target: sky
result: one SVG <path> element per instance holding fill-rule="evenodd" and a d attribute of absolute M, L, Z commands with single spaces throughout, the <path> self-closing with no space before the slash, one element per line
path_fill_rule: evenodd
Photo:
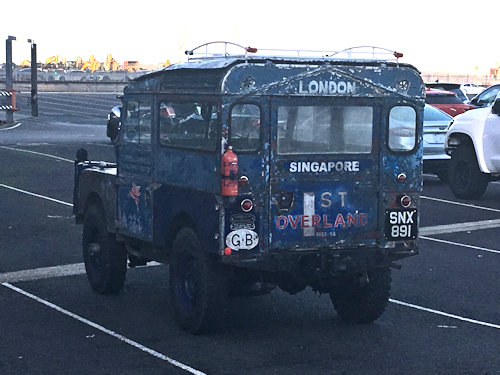
<path fill-rule="evenodd" d="M 44 62 L 47 57 L 57 55 L 73 61 L 80 55 L 85 61 L 93 54 L 98 61 L 104 62 L 109 52 L 120 64 L 127 60 L 136 60 L 144 64 L 156 64 L 169 60 L 174 63 L 184 58 L 183 51 L 207 42 L 221 40 L 259 48 L 314 50 L 341 50 L 348 47 L 371 45 L 398 51 L 404 54 L 402 61 L 415 65 L 421 72 L 482 73 L 500 65 L 500 0 L 465 2 L 446 0 L 395 1 L 391 0 L 337 0 L 291 1 L 269 0 L 218 0 L 116 1 L 51 3 L 37 0 L 24 0 L 10 9 L 11 16 L 4 7 L 0 24 L 0 39 L 5 40 L 9 35 L 16 36 L 17 41 L 13 43 L 13 61 L 17 63 L 30 58 L 30 46 L 26 39 L 31 38 L 37 45 L 38 61 Z M 5 42 L 0 42 L 0 62 L 5 62 Z"/>

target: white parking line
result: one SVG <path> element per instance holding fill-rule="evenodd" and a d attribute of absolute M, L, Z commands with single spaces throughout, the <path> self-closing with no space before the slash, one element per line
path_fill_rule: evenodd
<path fill-rule="evenodd" d="M 85 268 L 84 263 L 78 263 L 74 264 L 71 264 L 40 268 L 23 270 L 19 271 L 12 272 L 0 273 L 0 282 L 2 283 L 6 282 L 13 283 L 11 282 L 31 281 L 65 276 L 80 275 L 85 273 Z"/>
<path fill-rule="evenodd" d="M 440 315 L 454 319 L 488 327 L 493 328 L 500 329 L 500 325 L 481 321 L 447 313 L 441 311 L 428 308 L 412 304 L 397 300 L 393 299 L 389 299 L 389 302 L 407 307 L 413 308 L 418 310 Z"/>
<path fill-rule="evenodd" d="M 427 227 L 422 227 L 419 229 L 419 233 L 421 236 L 430 235 L 443 234 L 476 230 L 489 229 L 496 228 L 500 227 L 500 219 L 493 220 L 488 220 L 472 222 L 457 223 L 444 225 L 440 225 Z"/>
<path fill-rule="evenodd" d="M 3 184 L 0 184 L 0 188 L 1 187 L 15 191 L 29 195 L 39 198 L 44 199 L 58 203 L 72 207 L 74 205 L 73 204 L 45 196 L 38 194 L 19 189 L 14 187 Z"/>
<path fill-rule="evenodd" d="M 28 150 L 16 148 L 5 146 L 0 146 L 0 148 L 8 150 L 23 152 L 33 154 L 47 157 L 52 158 L 63 161 L 74 163 L 74 161 L 69 159 L 64 158 L 49 154 Z"/>
<path fill-rule="evenodd" d="M 455 242 L 439 239 L 429 237 L 421 236 L 419 238 L 421 239 L 433 241 L 452 245 L 457 246 L 465 247 L 477 250 L 483 251 L 500 254 L 500 251 L 498 250 L 491 249 L 477 246 L 469 245 Z"/>
<path fill-rule="evenodd" d="M 18 123 L 13 125 L 9 127 L 4 128 L 0 128 L 1 131 L 5 130 L 9 130 L 14 129 L 18 127 L 23 123 L 20 122 Z"/>
<path fill-rule="evenodd" d="M 421 196 L 421 198 L 440 202 L 445 203 L 463 206 L 466 207 L 479 209 L 496 212 L 500 212 L 500 209 L 491 208 L 487 207 L 480 206 L 458 202 L 443 199 L 430 197 L 426 196 Z"/>
<path fill-rule="evenodd" d="M 82 275 L 86 273 L 84 263 L 75 263 L 73 264 L 62 265 L 17 271 L 12 272 L 0 273 L 0 283 L 6 282 L 10 283 L 26 281 L 34 281 L 44 279 L 68 276 Z M 153 261 L 148 263 L 146 267 L 152 267 L 162 265 L 160 263 Z M 143 268 L 142 267 L 135 267 L 137 268 Z"/>
<path fill-rule="evenodd" d="M 34 300 L 69 317 L 73 318 L 106 334 L 116 338 L 125 343 L 153 356 L 169 363 L 189 373 L 199 375 L 207 375 L 203 372 L 195 369 L 165 355 L 143 345 L 137 342 L 117 333 L 89 320 L 71 312 L 52 303 L 34 295 L 23 290 L 8 283 L 2 283 L 3 286 Z"/>

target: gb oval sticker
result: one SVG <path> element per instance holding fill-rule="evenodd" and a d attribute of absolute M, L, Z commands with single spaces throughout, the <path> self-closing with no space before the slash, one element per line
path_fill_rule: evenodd
<path fill-rule="evenodd" d="M 226 245 L 233 250 L 248 250 L 252 249 L 258 245 L 259 237 L 257 233 L 251 230 L 245 229 L 239 229 L 229 233 L 226 238 Z"/>

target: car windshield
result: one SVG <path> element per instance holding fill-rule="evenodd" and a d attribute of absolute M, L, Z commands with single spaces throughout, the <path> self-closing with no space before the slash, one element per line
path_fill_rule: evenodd
<path fill-rule="evenodd" d="M 428 121 L 451 121 L 452 119 L 453 118 L 444 112 L 430 105 L 426 105 L 424 108 L 424 123 Z"/>

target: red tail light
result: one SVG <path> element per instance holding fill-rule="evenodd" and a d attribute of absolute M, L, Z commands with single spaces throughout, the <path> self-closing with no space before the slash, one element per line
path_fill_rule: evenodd
<path fill-rule="evenodd" d="M 244 212 L 248 212 L 253 208 L 253 204 L 252 200 L 248 199 L 244 199 L 241 203 L 241 207 Z"/>

